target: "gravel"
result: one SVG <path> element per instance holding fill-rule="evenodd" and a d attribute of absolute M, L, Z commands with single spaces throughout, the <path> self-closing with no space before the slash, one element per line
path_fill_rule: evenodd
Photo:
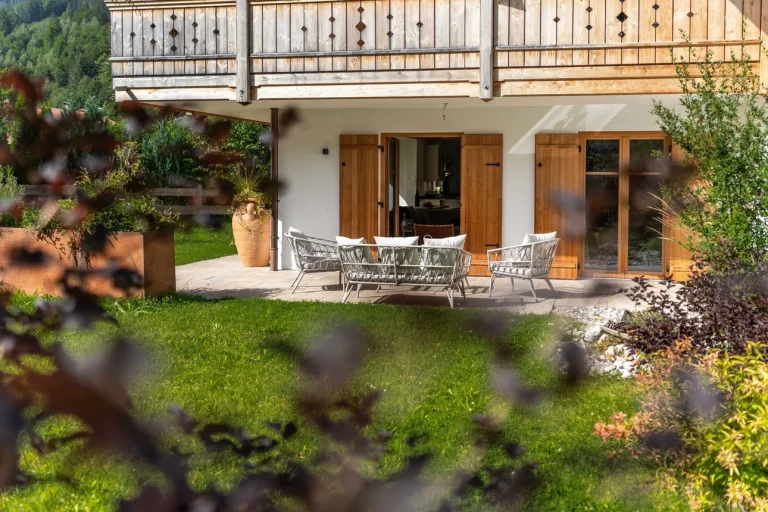
<path fill-rule="evenodd" d="M 559 308 L 555 311 L 566 318 L 565 337 L 578 343 L 586 349 L 590 359 L 590 374 L 617 374 L 624 378 L 631 378 L 637 373 L 639 361 L 638 354 L 628 346 L 618 337 L 611 336 L 603 332 L 602 326 L 618 324 L 626 320 L 628 312 L 622 309 L 585 307 L 581 308 Z"/>

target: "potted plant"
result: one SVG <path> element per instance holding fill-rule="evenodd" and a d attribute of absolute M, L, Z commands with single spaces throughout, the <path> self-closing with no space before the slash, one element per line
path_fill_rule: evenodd
<path fill-rule="evenodd" d="M 264 193 L 259 189 L 266 175 L 262 168 L 257 165 L 248 166 L 240 163 L 232 167 L 228 177 L 229 181 L 234 185 L 232 229 L 235 243 L 242 264 L 246 267 L 263 267 L 269 265 L 270 233 L 270 210 L 269 205 L 265 203 Z"/>
<path fill-rule="evenodd" d="M 133 189 L 127 185 L 141 178 L 142 169 L 138 161 L 136 143 L 129 141 L 117 149 L 110 168 L 100 173 L 81 170 L 75 183 L 79 199 L 65 198 L 39 205 L 34 202 L 23 202 L 16 216 L 5 215 L 0 220 L 0 242 L 4 247 L 21 248 L 38 255 L 46 263 L 32 268 L 10 263 L 11 251 L 4 251 L 0 256 L 3 287 L 31 293 L 58 294 L 62 292 L 62 275 L 67 268 L 87 268 L 91 270 L 87 282 L 81 283 L 85 289 L 99 295 L 123 296 L 129 291 L 116 284 L 109 270 L 119 267 L 132 270 L 143 278 L 132 283 L 130 293 L 147 296 L 175 291 L 175 263 L 173 230 L 168 228 L 177 218 L 165 211 L 147 189 Z M 7 200 L 12 192 L 17 199 L 23 194 L 14 188 L 16 182 L 13 175 L 3 172 L 0 181 L 0 197 Z M 86 207 L 89 201 L 95 202 L 110 197 L 108 208 L 93 209 Z"/>

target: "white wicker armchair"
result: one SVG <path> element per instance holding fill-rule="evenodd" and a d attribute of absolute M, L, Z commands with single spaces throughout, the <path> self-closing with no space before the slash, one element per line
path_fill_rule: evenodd
<path fill-rule="evenodd" d="M 309 273 L 335 272 L 339 272 L 339 283 L 342 284 L 342 269 L 337 242 L 313 237 L 297 237 L 286 233 L 285 236 L 289 241 L 292 249 L 294 259 L 300 271 L 300 272 L 292 284 L 292 292 L 294 294 L 304 276 Z"/>
<path fill-rule="evenodd" d="M 554 256 L 560 239 L 551 240 L 496 249 L 487 251 L 489 268 L 491 275 L 491 281 L 489 289 L 489 297 L 492 296 L 494 282 L 497 277 L 509 277 L 514 290 L 514 278 L 523 279 L 529 282 L 534 299 L 538 301 L 532 279 L 544 279 L 557 298 L 557 294 L 548 277 Z"/>

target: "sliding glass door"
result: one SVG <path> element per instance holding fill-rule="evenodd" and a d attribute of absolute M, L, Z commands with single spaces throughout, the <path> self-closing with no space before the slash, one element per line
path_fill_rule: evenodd
<path fill-rule="evenodd" d="M 588 276 L 613 276 L 628 277 L 636 275 L 659 276 L 663 274 L 662 236 L 659 191 L 664 164 L 670 155 L 670 140 L 660 133 L 594 133 L 582 134 L 582 142 L 585 178 L 585 206 L 584 274 Z"/>

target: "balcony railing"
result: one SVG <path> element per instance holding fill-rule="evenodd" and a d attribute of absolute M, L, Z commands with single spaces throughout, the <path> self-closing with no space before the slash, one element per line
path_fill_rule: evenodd
<path fill-rule="evenodd" d="M 116 88 L 129 96 L 132 89 L 153 99 L 230 99 L 240 101 L 311 97 L 386 97 L 438 95 L 489 98 L 496 96 L 531 94 L 583 94 L 675 92 L 677 85 L 672 62 L 691 59 L 709 49 L 718 60 L 745 51 L 759 70 L 762 0 L 358 0 L 270 1 L 134 0 L 129 3 L 109 3 L 112 17 L 112 69 Z"/>

